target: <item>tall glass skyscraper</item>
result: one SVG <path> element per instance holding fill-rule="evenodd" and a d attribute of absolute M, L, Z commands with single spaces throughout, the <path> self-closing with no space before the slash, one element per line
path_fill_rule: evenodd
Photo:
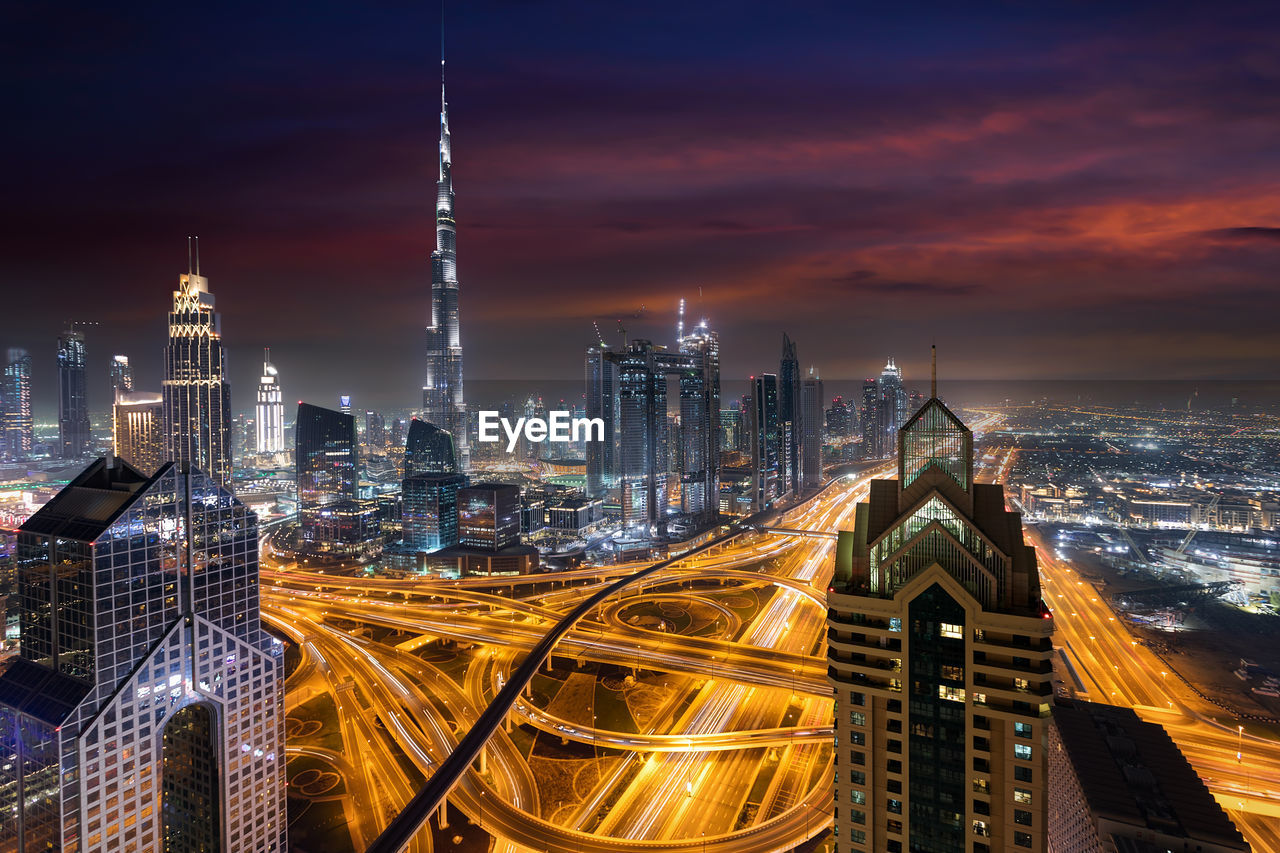
<path fill-rule="evenodd" d="M 447 102 L 445 98 L 442 62 L 439 162 L 439 178 L 437 184 L 436 221 L 437 246 L 431 257 L 431 312 L 427 335 L 426 373 L 423 389 L 424 419 L 450 433 L 454 438 L 460 469 L 466 471 L 470 468 L 469 425 L 463 389 L 463 356 L 460 338 L 459 303 L 459 286 L 456 263 L 456 227 L 452 178 L 451 147 Z"/>
<path fill-rule="evenodd" d="M 459 471 L 455 450 L 454 438 L 450 433 L 428 422 L 415 418 L 410 422 L 406 439 L 404 460 L 405 476 L 409 477 L 421 474 L 451 474 Z"/>
<path fill-rule="evenodd" d="M 59 383 L 59 418 L 60 456 L 65 459 L 81 459 L 89 453 L 91 436 L 87 399 L 86 355 L 84 334 L 71 328 L 59 336 L 57 356 Z"/>
<path fill-rule="evenodd" d="M 751 461 L 751 506 L 753 511 L 758 512 L 767 508 L 784 493 L 785 487 L 782 478 L 782 445 L 780 439 L 781 420 L 779 409 L 778 377 L 772 373 L 751 377 L 749 401 L 749 426 Z"/>
<path fill-rule="evenodd" d="M 801 380 L 800 387 L 799 413 L 800 417 L 799 455 L 802 476 L 800 485 L 804 489 L 811 489 L 821 485 L 824 479 L 822 461 L 824 412 L 823 408 L 824 388 L 822 380 L 814 374 L 811 367 L 811 375 Z"/>
<path fill-rule="evenodd" d="M 130 361 L 127 355 L 118 354 L 113 356 L 110 365 L 110 378 L 113 396 L 121 392 L 129 392 L 133 390 L 133 379 Z"/>
<path fill-rule="evenodd" d="M 113 408 L 113 448 L 116 455 L 148 476 L 158 470 L 165 460 L 165 451 L 163 427 L 163 397 L 161 393 L 147 392 L 117 391 Z"/>
<path fill-rule="evenodd" d="M 802 487 L 802 461 L 800 449 L 802 428 L 801 417 L 800 369 L 796 344 L 784 332 L 778 377 L 779 440 L 780 474 L 783 492 L 798 493 Z"/>
<path fill-rule="evenodd" d="M 675 364 L 680 386 L 680 416 L 679 471 L 681 482 L 681 513 L 699 518 L 705 523 L 715 522 L 719 511 L 720 458 L 721 445 L 720 412 L 721 393 L 719 363 L 719 336 L 704 320 L 680 338 L 677 345 L 684 362 Z"/>
<path fill-rule="evenodd" d="M 358 475 L 358 450 L 354 416 L 300 402 L 297 413 L 295 451 L 297 492 L 300 513 L 344 500 L 353 500 L 357 497 Z"/>
<path fill-rule="evenodd" d="M 604 439 L 600 441 L 589 441 L 586 445 L 587 476 L 586 492 L 589 497 L 602 497 L 615 486 L 618 433 L 618 391 L 616 363 L 611 359 L 609 347 L 602 341 L 599 346 L 587 348 L 585 360 L 585 400 L 586 418 L 600 418 L 604 425 Z"/>
<path fill-rule="evenodd" d="M 0 389 L 0 455 L 9 460 L 25 459 L 32 451 L 34 440 L 31 401 L 31 357 L 25 349 L 11 347 L 7 352 L 7 358 Z"/>
<path fill-rule="evenodd" d="M 854 530 L 839 533 L 834 574 L 828 594 L 828 670 L 836 701 L 836 827 L 842 851 L 916 850 L 949 853 L 1046 849 L 1046 754 L 1052 705 L 1052 617 L 1042 601 L 1034 549 L 1024 543 L 1019 515 L 1006 511 L 1002 486 L 973 483 L 973 435 L 934 395 L 898 433 L 898 479 L 872 481 L 867 500 L 856 507 Z"/>
<path fill-rule="evenodd" d="M 21 655 L 0 677 L 0 849 L 162 853 L 203 850 L 285 853 L 286 844 L 284 722 L 281 646 L 260 630 L 257 517 L 211 477 L 167 463 L 150 478 L 122 462 L 110 467 L 99 458 L 20 528 L 17 545 L 18 601 Z"/>
<path fill-rule="evenodd" d="M 255 449 L 258 454 L 279 453 L 285 450 L 284 435 L 282 390 L 279 383 L 277 370 L 270 360 L 269 349 L 265 349 L 263 367 L 257 394 L 256 416 L 255 420 L 256 438 Z"/>
<path fill-rule="evenodd" d="M 173 461 L 199 468 L 220 484 L 230 488 L 232 476 L 231 417 L 230 387 L 226 377 L 225 353 L 221 341 L 220 322 L 207 278 L 199 274 L 198 256 L 193 270 L 179 276 L 179 287 L 173 294 L 173 306 L 168 316 L 168 341 L 165 351 L 165 371 L 162 390 L 167 457 Z"/>

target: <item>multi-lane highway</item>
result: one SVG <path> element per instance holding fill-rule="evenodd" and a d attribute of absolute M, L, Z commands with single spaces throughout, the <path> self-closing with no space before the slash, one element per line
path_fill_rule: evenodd
<path fill-rule="evenodd" d="M 358 844 L 372 839 L 409 800 L 422 777 L 430 776 L 484 711 L 494 691 L 563 616 L 621 577 L 624 588 L 584 613 L 557 644 L 554 656 L 668 672 L 686 691 L 671 698 L 672 712 L 655 715 L 662 727 L 638 733 L 571 724 L 524 698 L 511 703 L 510 723 L 610 751 L 618 760 L 568 819 L 549 820 L 541 814 L 528 760 L 499 728 L 449 798 L 470 816 L 507 845 L 547 850 L 698 849 L 729 851 L 784 849 L 827 829 L 829 808 L 831 706 L 823 656 L 825 586 L 832 568 L 831 537 L 753 532 L 655 569 L 642 582 L 629 582 L 637 566 L 585 569 L 539 578 L 468 579 L 463 581 L 366 579 L 306 573 L 264 557 L 263 612 L 305 647 L 303 679 L 292 678 L 289 686 L 314 692 L 325 678 L 335 691 L 348 754 L 382 753 L 353 784 Z M 745 620 L 724 618 L 724 629 L 711 636 L 686 636 L 629 625 L 618 615 L 627 607 L 676 595 L 721 608 L 707 592 L 711 578 L 717 591 L 771 588 L 760 610 Z M 475 645 L 463 685 L 421 658 L 345 631 L 352 622 Z M 866 475 L 841 482 L 777 522 L 790 530 L 835 531 L 848 524 L 854 506 L 865 494 Z M 596 817 L 600 803 L 609 805 L 603 822 Z M 867 473 L 884 477 L 888 465 Z M 770 783 L 753 791 L 759 777 Z"/>

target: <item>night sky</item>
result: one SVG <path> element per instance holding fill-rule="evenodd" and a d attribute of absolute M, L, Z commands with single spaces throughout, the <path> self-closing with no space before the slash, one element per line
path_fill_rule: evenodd
<path fill-rule="evenodd" d="M 1275 4 L 1043 4 L 853 7 L 848 4 L 451 2 L 447 40 L 467 380 L 578 379 L 595 319 L 611 341 L 621 317 L 630 334 L 670 342 L 678 297 L 720 331 L 726 379 L 776 368 L 782 331 L 797 339 L 802 363 L 835 380 L 874 374 L 892 353 L 912 378 L 926 373 L 929 342 L 937 340 L 944 375 L 969 378 L 1277 378 L 1280 315 L 1280 17 Z M 0 20 L 3 97 L 0 346 L 24 346 L 35 355 L 37 414 L 53 411 L 55 338 L 66 319 L 90 320 L 91 408 L 106 410 L 108 356 L 130 354 L 142 388 L 159 388 L 165 317 L 191 234 L 198 234 L 230 353 L 235 408 L 250 407 L 262 348 L 270 345 L 289 399 L 355 394 L 358 405 L 420 405 L 437 156 L 440 22 L 432 3 L 389 3 L 218 6 L 10 3 Z"/>

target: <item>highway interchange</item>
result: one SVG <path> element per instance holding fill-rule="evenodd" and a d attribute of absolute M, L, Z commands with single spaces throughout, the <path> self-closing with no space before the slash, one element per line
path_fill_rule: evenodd
<path fill-rule="evenodd" d="M 832 703 L 826 679 L 824 593 L 834 564 L 831 537 L 751 531 L 672 563 L 593 608 L 558 641 L 549 663 L 562 673 L 603 664 L 634 675 L 662 673 L 672 687 L 641 731 L 621 731 L 556 715 L 525 691 L 448 797 L 451 803 L 494 837 L 494 850 L 591 851 L 656 850 L 779 851 L 826 832 L 830 821 Z M 333 697 L 343 744 L 341 756 L 293 746 L 290 754 L 322 759 L 344 772 L 347 816 L 356 850 L 364 850 L 411 799 L 483 713 L 530 650 L 569 612 L 610 583 L 647 565 L 597 567 L 520 578 L 404 579 L 326 575 L 274 560 L 267 542 L 262 560 L 262 613 L 267 623 L 299 645 L 302 660 L 287 682 L 289 709 L 322 692 Z M 1134 640 L 1100 595 L 1029 528 L 1029 541 L 1037 547 L 1046 601 L 1056 614 L 1055 644 L 1067 653 L 1090 699 L 1134 707 L 1145 719 L 1163 724 L 1257 850 L 1280 850 L 1280 743 L 1260 731 L 1242 732 L 1168 673 L 1157 657 Z M 579 803 L 547 813 L 527 743 L 533 733 L 611 757 Z M 847 528 L 871 478 L 895 476 L 888 462 L 841 480 L 785 516 L 778 526 L 826 533 Z M 694 600 L 725 615 L 696 636 L 632 624 L 623 617 L 636 605 L 674 600 Z M 768 590 L 757 610 L 739 619 L 723 608 L 723 591 Z M 448 671 L 423 652 L 443 643 L 467 657 L 465 669 Z M 431 832 L 416 833 L 408 850 L 431 850 Z M 997 478 L 1007 469 L 1007 456 L 987 476 Z"/>

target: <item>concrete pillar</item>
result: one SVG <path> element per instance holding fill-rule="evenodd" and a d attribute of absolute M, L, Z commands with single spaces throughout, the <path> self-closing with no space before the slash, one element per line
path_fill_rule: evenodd
<path fill-rule="evenodd" d="M 442 831 L 448 829 L 447 810 L 447 798 L 442 799 L 439 805 L 438 818 L 438 823 L 439 827 Z"/>
<path fill-rule="evenodd" d="M 488 747 L 487 743 L 482 748 L 480 754 L 480 773 L 483 774 L 487 773 L 487 755 Z"/>

